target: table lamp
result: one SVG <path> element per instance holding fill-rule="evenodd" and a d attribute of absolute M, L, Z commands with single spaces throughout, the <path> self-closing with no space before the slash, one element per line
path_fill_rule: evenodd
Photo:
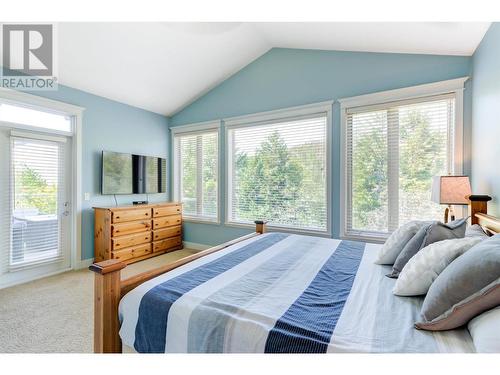
<path fill-rule="evenodd" d="M 471 195 L 471 188 L 468 176 L 448 176 L 434 176 L 433 178 L 431 200 L 436 203 L 449 205 L 445 210 L 444 219 L 444 223 L 448 223 L 448 216 L 450 215 L 452 221 L 455 220 L 455 216 L 452 205 L 466 205 L 469 203 L 468 196 Z"/>

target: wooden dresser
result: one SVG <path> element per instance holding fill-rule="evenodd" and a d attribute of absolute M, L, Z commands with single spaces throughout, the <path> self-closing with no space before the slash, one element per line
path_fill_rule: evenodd
<path fill-rule="evenodd" d="M 182 248 L 182 228 L 181 203 L 164 203 L 108 207 L 94 207 L 95 217 L 94 250 L 95 262 L 111 259 L 118 259 L 126 263 L 131 263 Z"/>

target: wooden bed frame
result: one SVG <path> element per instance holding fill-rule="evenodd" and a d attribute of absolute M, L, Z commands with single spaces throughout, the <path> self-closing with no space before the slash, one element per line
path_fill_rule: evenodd
<path fill-rule="evenodd" d="M 95 273 L 94 310 L 94 353 L 122 353 L 122 344 L 119 335 L 120 324 L 118 317 L 118 306 L 121 299 L 124 295 L 141 284 L 151 279 L 197 259 L 216 252 L 242 241 L 258 236 L 266 232 L 266 221 L 255 221 L 256 227 L 256 232 L 205 250 L 158 268 L 138 274 L 122 281 L 120 271 L 127 266 L 124 262 L 113 259 L 95 263 L 88 268 Z M 500 233 L 500 219 L 487 214 L 487 202 L 492 199 L 488 196 L 473 195 L 469 196 L 471 224 L 480 224 L 489 235 Z"/>
<path fill-rule="evenodd" d="M 216 252 L 242 241 L 258 236 L 266 232 L 266 221 L 255 221 L 256 227 L 255 232 L 235 239 L 217 246 L 210 248 L 149 271 L 144 272 L 123 280 L 121 280 L 121 270 L 127 266 L 127 264 L 118 260 L 112 259 L 93 264 L 88 268 L 95 273 L 94 290 L 94 353 L 122 353 L 122 345 L 119 333 L 120 326 L 118 316 L 118 306 L 121 299 L 124 295 L 141 284 L 149 280 L 197 259 Z"/>
<path fill-rule="evenodd" d="M 478 224 L 482 226 L 486 233 L 492 235 L 500 233 L 500 218 L 495 217 L 487 214 L 487 202 L 493 199 L 489 196 L 485 195 L 470 195 L 469 198 L 470 215 L 471 219 L 471 225 Z"/>

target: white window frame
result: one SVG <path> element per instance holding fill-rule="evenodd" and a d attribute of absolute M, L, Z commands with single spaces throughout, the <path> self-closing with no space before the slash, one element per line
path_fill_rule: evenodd
<path fill-rule="evenodd" d="M 370 242 L 384 242 L 388 236 L 388 234 L 355 233 L 349 233 L 347 229 L 348 201 L 349 197 L 347 175 L 347 110 L 352 108 L 377 105 L 406 100 L 419 99 L 446 94 L 454 94 L 455 98 L 455 118 L 454 141 L 454 174 L 459 175 L 463 174 L 464 149 L 463 134 L 464 119 L 463 118 L 463 96 L 464 86 L 469 77 L 463 77 L 459 78 L 392 90 L 385 91 L 347 98 L 339 99 L 340 105 L 341 137 L 341 161 L 340 206 L 340 219 L 341 217 L 340 236 L 341 239 L 349 239 Z"/>
<path fill-rule="evenodd" d="M 180 179 L 178 167 L 178 156 L 176 152 L 175 137 L 181 135 L 193 135 L 216 131 L 217 133 L 217 169 L 216 173 L 218 181 L 217 182 L 217 210 L 215 219 L 192 216 L 183 214 L 183 221 L 189 222 L 211 224 L 220 224 L 221 200 L 221 170 L 220 165 L 221 157 L 221 138 L 220 136 L 221 120 L 217 120 L 215 121 L 209 121 L 178 126 L 170 128 L 171 134 L 172 156 L 171 162 L 172 172 L 172 183 L 173 199 L 176 201 L 181 202 L 180 196 L 179 183 Z"/>
<path fill-rule="evenodd" d="M 5 126 L 10 128 L 39 133 L 58 134 L 72 137 L 72 176 L 70 176 L 72 185 L 71 204 L 71 264 L 70 269 L 79 269 L 86 268 L 94 259 L 81 260 L 82 252 L 81 246 L 82 232 L 81 226 L 82 208 L 82 136 L 83 114 L 86 108 L 59 101 L 46 98 L 23 92 L 5 88 L 0 88 L 0 99 L 18 105 L 24 105 L 29 108 L 38 109 L 42 110 L 46 112 L 51 111 L 54 113 L 70 116 L 72 120 L 72 133 L 60 131 L 45 129 L 39 127 L 6 122 L 0 122 L 0 126 Z"/>
<path fill-rule="evenodd" d="M 326 125 L 326 196 L 327 222 L 325 231 L 277 225 L 268 225 L 268 230 L 304 234 L 312 234 L 316 236 L 331 237 L 332 233 L 332 144 L 333 140 L 332 131 L 332 109 L 334 100 L 316 103 L 257 113 L 253 114 L 227 118 L 223 120 L 225 131 L 225 189 L 226 193 L 225 206 L 225 220 L 224 225 L 229 227 L 254 228 L 255 224 L 234 221 L 230 220 L 232 183 L 231 172 L 229 169 L 232 164 L 231 148 L 229 146 L 229 131 L 238 128 L 249 127 L 281 122 L 307 116 L 326 113 L 327 120 Z M 266 218 L 255 218 L 255 220 L 266 220 Z"/>

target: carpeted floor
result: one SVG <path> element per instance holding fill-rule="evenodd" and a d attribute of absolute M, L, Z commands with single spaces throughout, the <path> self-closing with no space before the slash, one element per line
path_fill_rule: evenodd
<path fill-rule="evenodd" d="M 87 270 L 68 272 L 38 280 L 29 283 L 0 290 L 0 352 L 37 353 L 45 353 L 49 352 L 64 353 L 70 352 L 77 353 L 93 352 L 93 273 Z M 146 260 L 129 266 L 122 271 L 122 277 L 127 277 L 162 265 L 192 254 L 194 250 L 184 249 Z"/>

